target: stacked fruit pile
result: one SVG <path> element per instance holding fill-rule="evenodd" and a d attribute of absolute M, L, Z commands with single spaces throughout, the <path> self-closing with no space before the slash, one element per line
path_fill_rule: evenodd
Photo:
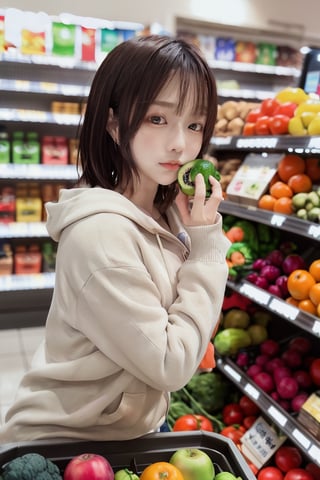
<path fill-rule="evenodd" d="M 260 197 L 258 207 L 264 209 L 288 215 L 295 214 L 301 218 L 316 222 L 320 222 L 320 200 L 319 189 L 313 190 L 316 184 L 320 182 L 320 159 L 315 157 L 309 157 L 305 159 L 295 154 L 287 154 L 282 157 L 278 164 L 277 172 L 273 179 L 270 183 L 268 192 Z"/>

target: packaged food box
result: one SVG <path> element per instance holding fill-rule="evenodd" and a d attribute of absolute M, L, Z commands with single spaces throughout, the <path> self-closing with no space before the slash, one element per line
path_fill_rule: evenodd
<path fill-rule="evenodd" d="M 245 158 L 242 164 L 233 177 L 226 190 L 227 197 L 228 199 L 237 203 L 246 205 L 257 206 L 260 198 L 266 191 L 277 170 L 277 165 L 284 154 L 258 154 L 250 153 Z"/>
<path fill-rule="evenodd" d="M 228 438 L 216 433 L 198 431 L 196 432 L 185 432 L 153 433 L 137 439 L 122 441 L 92 442 L 84 441 L 37 441 L 30 443 L 22 443 L 2 445 L 0 451 L 0 473 L 5 464 L 17 457 L 29 453 L 37 453 L 53 461 L 59 468 L 62 473 L 66 465 L 73 457 L 85 453 L 93 453 L 101 455 L 107 458 L 115 472 L 124 468 L 129 468 L 139 475 L 149 464 L 160 461 L 168 461 L 173 453 L 180 448 L 197 448 L 207 453 L 213 462 L 216 474 L 222 471 L 227 471 L 246 480 L 255 480 L 256 478 L 248 466 L 244 458 L 234 443 Z"/>
<path fill-rule="evenodd" d="M 298 421 L 303 424 L 308 431 L 314 435 L 316 439 L 320 440 L 320 389 L 310 395 L 302 406 L 299 412 L 298 417 Z"/>

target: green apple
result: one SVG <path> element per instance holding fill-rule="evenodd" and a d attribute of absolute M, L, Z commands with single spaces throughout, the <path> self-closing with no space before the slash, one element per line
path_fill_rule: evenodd
<path fill-rule="evenodd" d="M 139 480 L 139 476 L 130 470 L 126 468 L 120 470 L 115 473 L 114 480 Z"/>
<path fill-rule="evenodd" d="M 181 448 L 174 452 L 169 461 L 169 462 L 177 467 L 182 473 L 185 480 L 213 480 L 215 476 L 215 471 L 213 463 L 211 459 L 208 454 L 201 450 L 196 448 Z"/>

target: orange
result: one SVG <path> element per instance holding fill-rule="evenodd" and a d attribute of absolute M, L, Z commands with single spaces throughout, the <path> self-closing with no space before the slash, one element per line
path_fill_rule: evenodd
<path fill-rule="evenodd" d="M 316 281 L 316 282 L 320 282 L 320 259 L 316 259 L 318 260 L 314 260 L 309 267 L 309 271 Z"/>
<path fill-rule="evenodd" d="M 268 210 L 273 211 L 274 204 L 276 200 L 276 198 L 269 194 L 265 194 L 263 195 L 262 195 L 258 202 L 258 206 L 259 208 Z"/>
<path fill-rule="evenodd" d="M 313 302 L 309 299 L 307 299 L 299 301 L 298 306 L 299 309 L 304 311 L 313 315 L 316 315 L 317 311 L 317 309 Z"/>
<path fill-rule="evenodd" d="M 288 183 L 288 185 L 292 190 L 295 194 L 298 193 L 307 193 L 311 191 L 312 189 L 312 181 L 310 177 L 308 175 L 304 174 L 296 174 L 289 178 Z"/>
<path fill-rule="evenodd" d="M 298 307 L 299 301 L 294 298 L 291 296 L 287 298 L 286 301 L 287 303 L 296 307 Z"/>
<path fill-rule="evenodd" d="M 305 162 L 303 158 L 293 154 L 286 154 L 279 162 L 277 171 L 279 176 L 282 181 L 287 182 L 291 176 L 305 172 L 306 167 Z"/>
<path fill-rule="evenodd" d="M 320 282 L 316 283 L 310 288 L 309 295 L 310 300 L 312 301 L 315 306 L 317 306 L 320 302 Z"/>
<path fill-rule="evenodd" d="M 305 173 L 310 177 L 313 182 L 319 182 L 320 180 L 320 158 L 315 157 L 305 158 L 306 165 L 306 169 Z"/>
<path fill-rule="evenodd" d="M 277 213 L 281 213 L 283 214 L 290 215 L 293 213 L 292 200 L 291 198 L 286 197 L 282 197 L 278 199 L 277 198 L 274 204 L 273 211 Z"/>
<path fill-rule="evenodd" d="M 290 186 L 286 183 L 281 181 L 278 181 L 273 184 L 269 189 L 269 194 L 278 199 L 282 197 L 286 197 L 291 198 L 293 195 L 293 191 Z"/>
<path fill-rule="evenodd" d="M 304 300 L 309 298 L 309 292 L 311 288 L 316 282 L 310 272 L 306 270 L 302 269 L 297 269 L 292 272 L 289 276 L 287 282 L 287 287 L 289 292 L 292 297 L 298 300 Z"/>

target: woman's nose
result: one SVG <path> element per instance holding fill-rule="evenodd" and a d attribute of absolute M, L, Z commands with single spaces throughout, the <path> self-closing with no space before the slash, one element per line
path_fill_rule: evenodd
<path fill-rule="evenodd" d="M 174 151 L 181 152 L 185 148 L 186 140 L 185 134 L 183 131 L 183 129 L 177 126 L 178 127 L 174 128 L 170 131 L 170 137 L 168 141 L 168 148 L 170 151 Z"/>

